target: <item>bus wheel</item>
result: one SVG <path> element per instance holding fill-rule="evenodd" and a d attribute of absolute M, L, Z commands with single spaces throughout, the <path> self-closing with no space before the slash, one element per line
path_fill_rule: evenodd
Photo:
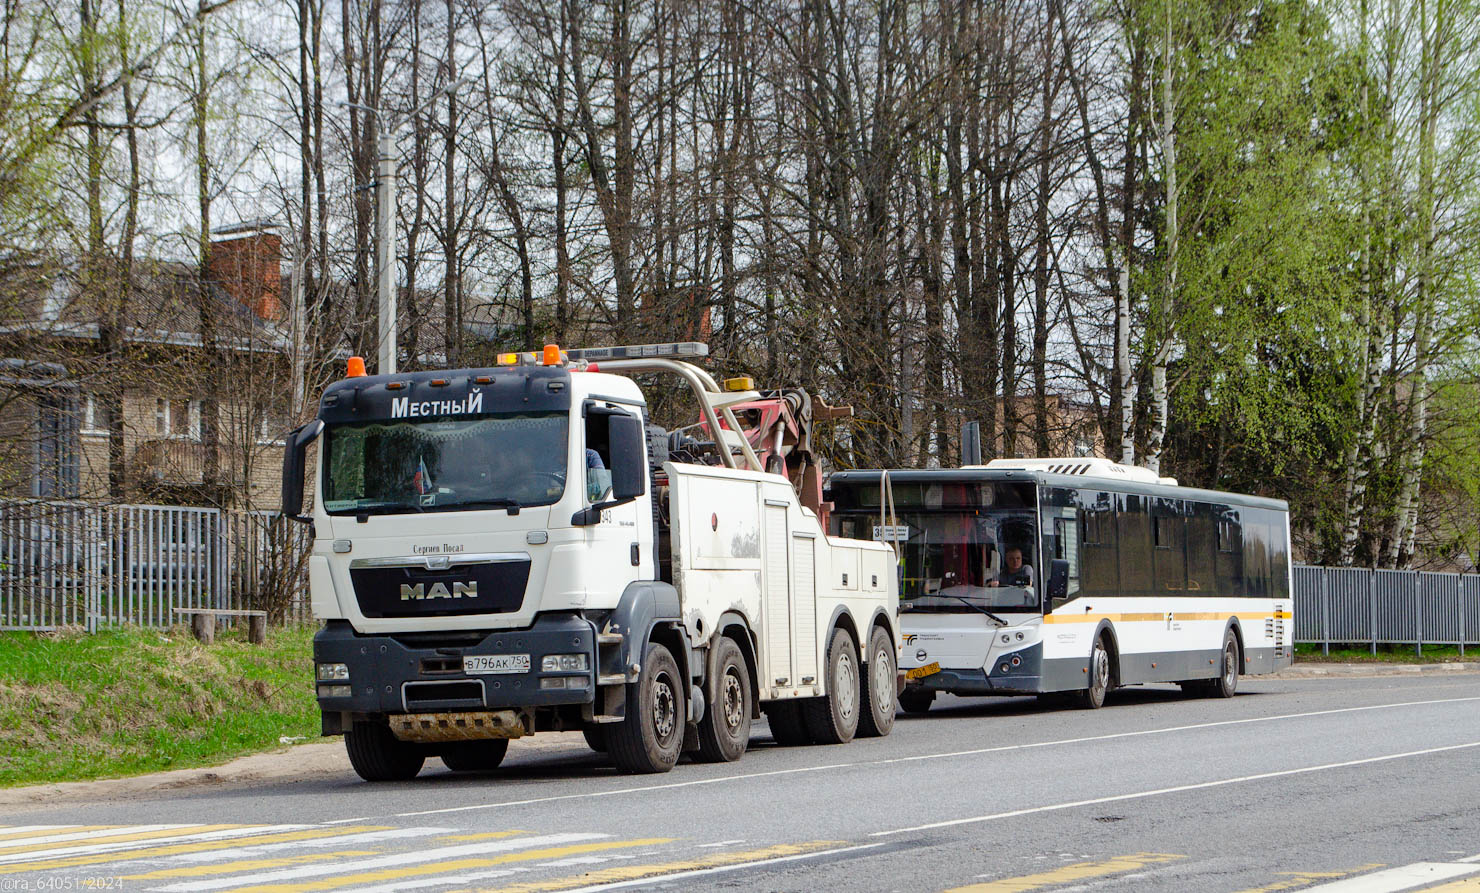
<path fill-rule="evenodd" d="M 491 739 L 483 741 L 466 741 L 444 746 L 439 755 L 441 759 L 448 769 L 459 772 L 489 771 L 497 768 L 505 757 L 509 744 L 509 739 Z"/>
<path fill-rule="evenodd" d="M 893 728 L 896 710 L 896 661 L 893 640 L 883 628 L 875 626 L 869 640 L 869 660 L 864 673 L 861 699 L 864 706 L 860 716 L 858 735 L 862 737 L 878 737 L 887 736 Z"/>
<path fill-rule="evenodd" d="M 852 638 L 845 630 L 839 628 L 834 631 L 827 650 L 824 668 L 828 691 L 824 697 L 807 699 L 801 708 L 804 720 L 817 744 L 839 744 L 848 742 L 853 738 L 858 728 L 860 708 L 860 678 L 857 655 Z"/>
<path fill-rule="evenodd" d="M 345 737 L 346 750 L 352 765 L 358 775 L 366 781 L 402 781 L 414 778 L 425 764 L 425 752 L 414 744 L 397 739 L 386 724 L 357 720 Z"/>
<path fill-rule="evenodd" d="M 731 638 L 720 638 L 715 657 L 715 677 L 714 696 L 699 724 L 699 751 L 693 755 L 698 762 L 725 762 L 737 760 L 744 754 L 749 742 L 753 701 L 749 671 L 739 646 Z"/>
<path fill-rule="evenodd" d="M 899 696 L 899 704 L 908 714 L 923 714 L 928 712 L 936 695 L 935 690 L 916 687 L 907 687 Z"/>
<path fill-rule="evenodd" d="M 657 643 L 648 643 L 637 682 L 628 686 L 626 702 L 628 707 L 626 717 L 607 732 L 608 753 L 618 770 L 630 773 L 656 773 L 669 771 L 677 761 L 683 741 L 685 721 L 685 690 L 677 664 L 667 648 Z"/>
<path fill-rule="evenodd" d="M 1095 642 L 1091 655 L 1088 671 L 1089 681 L 1087 688 L 1080 693 L 1080 706 L 1089 709 L 1097 709 L 1103 706 L 1110 687 L 1110 656 L 1103 637 L 1098 637 Z"/>
<path fill-rule="evenodd" d="M 1219 698 L 1232 698 L 1237 690 L 1240 661 L 1240 652 L 1237 636 L 1230 628 L 1226 633 L 1222 653 L 1221 675 L 1208 683 L 1207 694 Z"/>
<path fill-rule="evenodd" d="M 777 744 L 781 746 L 800 746 L 812 744 L 813 740 L 810 732 L 807 728 L 796 700 L 772 701 L 765 709 L 772 735 Z"/>

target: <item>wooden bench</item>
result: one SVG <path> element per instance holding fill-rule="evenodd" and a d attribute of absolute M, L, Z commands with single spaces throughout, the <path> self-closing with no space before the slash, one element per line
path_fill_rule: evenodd
<path fill-rule="evenodd" d="M 212 644 L 214 640 L 217 616 L 244 616 L 248 618 L 248 639 L 251 644 L 265 645 L 266 638 L 267 612 L 261 610 L 204 608 L 172 608 L 173 614 L 192 615 L 192 633 L 201 643 Z"/>

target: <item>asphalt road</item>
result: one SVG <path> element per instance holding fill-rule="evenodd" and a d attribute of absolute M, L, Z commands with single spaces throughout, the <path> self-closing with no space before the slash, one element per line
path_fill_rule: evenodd
<path fill-rule="evenodd" d="M 743 761 L 722 766 L 682 764 L 667 776 L 620 776 L 590 751 L 515 742 L 502 769 L 486 776 L 454 775 L 433 760 L 412 783 L 368 785 L 347 771 L 267 784 L 158 793 L 131 799 L 4 810 L 0 823 L 0 890 L 99 889 L 190 891 L 699 889 L 940 891 L 945 890 L 1274 891 L 1308 889 L 1337 893 L 1430 889 L 1480 891 L 1480 674 L 1407 677 L 1243 680 L 1239 696 L 1229 701 L 1186 699 L 1172 686 L 1117 691 L 1103 710 L 1047 709 L 1028 699 L 942 699 L 927 717 L 901 717 L 892 736 L 835 747 L 779 748 L 762 722 Z"/>

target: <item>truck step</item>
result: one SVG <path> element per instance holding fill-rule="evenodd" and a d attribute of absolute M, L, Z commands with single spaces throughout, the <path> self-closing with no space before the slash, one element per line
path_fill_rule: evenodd
<path fill-rule="evenodd" d="M 597 678 L 597 686 L 612 685 L 619 685 L 627 683 L 626 677 L 622 674 L 610 674 L 606 675 L 599 675 Z"/>
<path fill-rule="evenodd" d="M 596 640 L 598 644 L 621 644 L 625 638 L 621 634 L 615 633 L 597 633 Z"/>

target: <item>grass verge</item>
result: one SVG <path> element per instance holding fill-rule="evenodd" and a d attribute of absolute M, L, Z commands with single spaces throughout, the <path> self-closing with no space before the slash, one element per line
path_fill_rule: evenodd
<path fill-rule="evenodd" d="M 1376 654 L 1372 653 L 1370 646 L 1350 647 L 1331 646 L 1329 655 L 1323 655 L 1320 644 L 1296 644 L 1295 649 L 1296 662 L 1319 662 L 1417 664 L 1474 661 L 1480 661 L 1480 647 L 1468 646 L 1462 657 L 1457 646 L 1424 645 L 1422 656 L 1416 654 L 1414 645 L 1379 645 Z"/>
<path fill-rule="evenodd" d="M 0 634 L 0 787 L 108 777 L 216 764 L 243 754 L 278 746 L 280 736 L 317 736 L 320 723 L 311 682 L 313 626 L 270 630 L 266 646 L 249 645 L 241 633 L 221 631 L 212 647 L 199 644 L 184 626 L 169 630 L 126 628 L 89 635 L 78 632 Z"/>

